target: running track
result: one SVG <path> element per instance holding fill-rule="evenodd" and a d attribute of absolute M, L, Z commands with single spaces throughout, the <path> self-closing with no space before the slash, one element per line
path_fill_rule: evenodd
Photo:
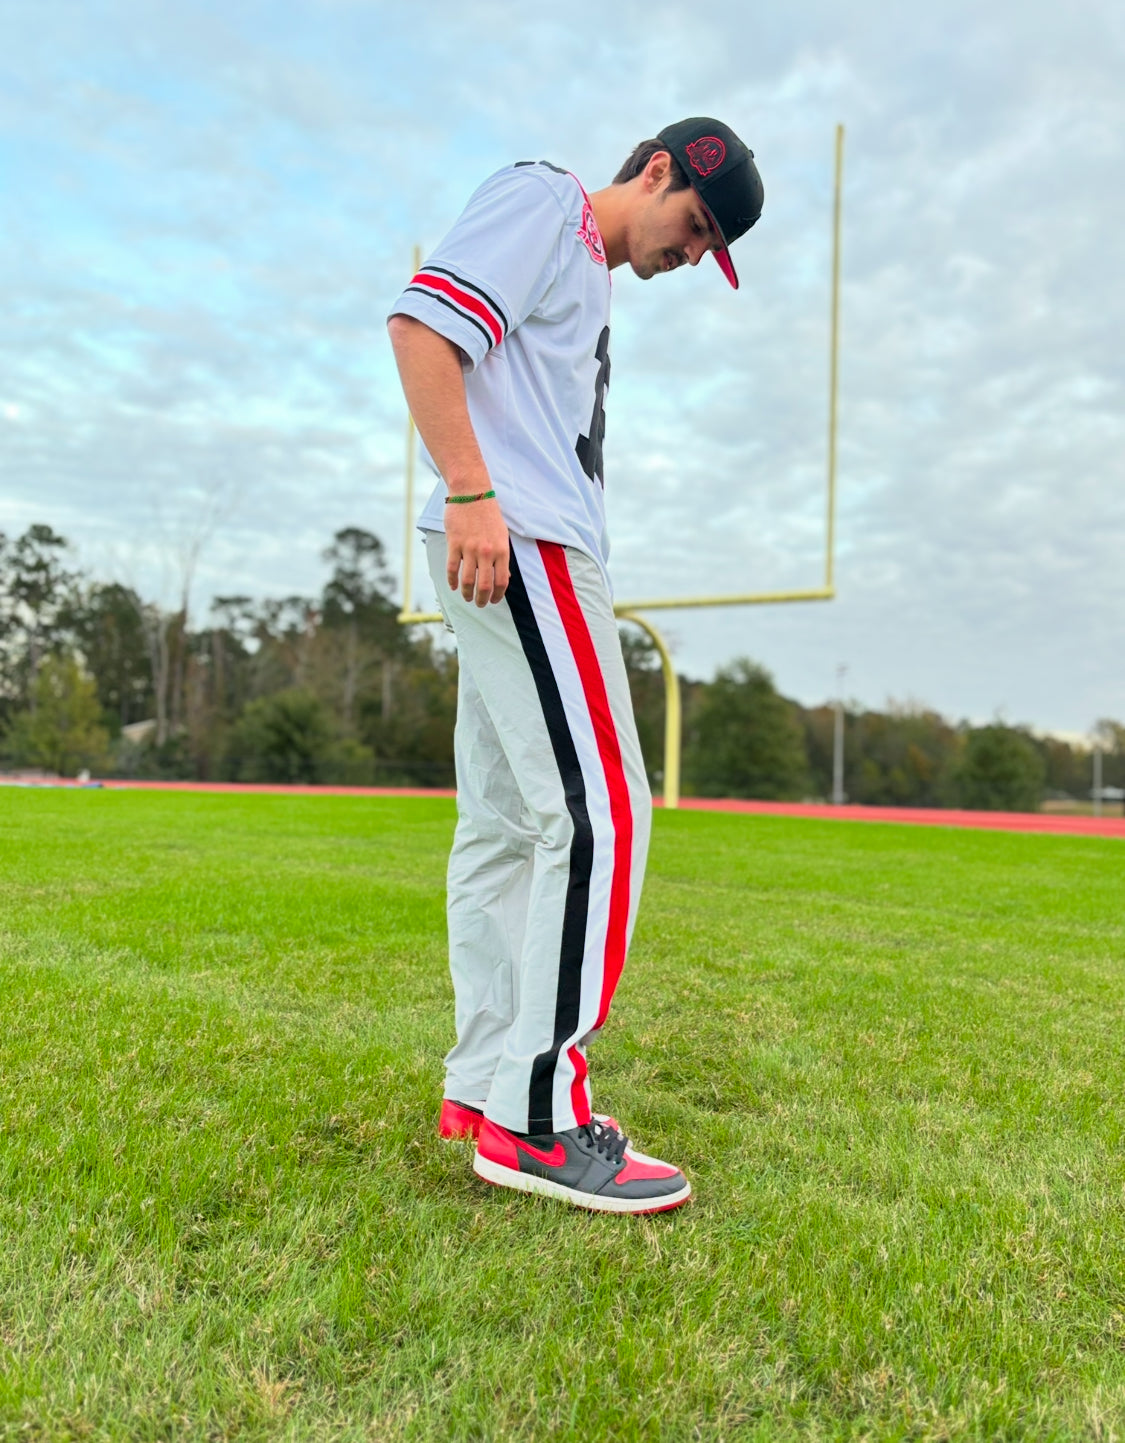
<path fill-rule="evenodd" d="M 849 821 L 874 822 L 1120 838 L 1125 841 L 1125 818 L 1115 818 L 1029 813 L 980 812 L 946 809 L 901 808 L 730 800 L 681 799 L 681 809 Z M 92 783 L 0 779 L 0 783 L 27 786 L 145 790 L 301 796 L 404 797 L 454 797 L 452 789 L 434 789 L 292 786 L 261 784 L 214 783 L 114 780 Z"/>

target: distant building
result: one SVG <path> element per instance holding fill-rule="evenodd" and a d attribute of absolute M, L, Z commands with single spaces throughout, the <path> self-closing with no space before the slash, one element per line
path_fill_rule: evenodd
<path fill-rule="evenodd" d="M 154 718 L 125 725 L 121 729 L 121 736 L 133 744 L 139 745 L 154 736 L 157 726 L 157 722 Z"/>

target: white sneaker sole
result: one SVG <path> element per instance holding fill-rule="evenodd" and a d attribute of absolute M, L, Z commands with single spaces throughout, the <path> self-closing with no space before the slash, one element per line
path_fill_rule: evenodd
<path fill-rule="evenodd" d="M 478 1152 L 474 1155 L 473 1168 L 476 1174 L 489 1183 L 521 1191 L 555 1198 L 588 1210 L 618 1214 L 642 1214 L 669 1210 L 686 1202 L 691 1196 L 691 1185 L 685 1181 L 684 1186 L 677 1192 L 656 1198 L 615 1198 L 597 1194 L 587 1194 L 549 1179 L 517 1171 L 483 1157 Z"/>

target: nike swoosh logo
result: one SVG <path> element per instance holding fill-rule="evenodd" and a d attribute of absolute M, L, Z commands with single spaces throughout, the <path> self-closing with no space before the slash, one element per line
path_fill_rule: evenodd
<path fill-rule="evenodd" d="M 561 1142 L 555 1144 L 550 1153 L 543 1152 L 531 1146 L 520 1138 L 514 1138 L 517 1147 L 542 1164 L 551 1167 L 560 1167 L 566 1162 L 566 1149 Z"/>

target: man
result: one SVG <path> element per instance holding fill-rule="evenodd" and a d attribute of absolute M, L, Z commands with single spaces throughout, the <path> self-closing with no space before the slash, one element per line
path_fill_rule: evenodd
<path fill-rule="evenodd" d="M 635 1153 L 615 1119 L 592 1113 L 585 1045 L 604 1023 L 632 934 L 646 857 L 652 811 L 608 582 L 602 458 L 609 351 L 610 271 L 626 263 L 644 280 L 714 254 L 732 287 L 739 283 L 727 247 L 759 219 L 764 194 L 751 152 L 721 121 L 696 117 L 672 125 L 637 147 L 611 185 L 588 196 L 574 176 L 547 163 L 521 162 L 490 177 L 398 300 L 388 324 L 406 398 L 439 482 L 419 521 L 443 612 L 457 637 L 460 671 L 455 747 L 459 817 L 448 872 L 448 924 L 458 1041 L 447 1058 L 441 1135 L 477 1138 L 474 1170 L 493 1184 L 558 1197 L 593 1210 L 628 1213 L 661 1211 L 686 1202 L 692 1190 L 678 1168 Z"/>

